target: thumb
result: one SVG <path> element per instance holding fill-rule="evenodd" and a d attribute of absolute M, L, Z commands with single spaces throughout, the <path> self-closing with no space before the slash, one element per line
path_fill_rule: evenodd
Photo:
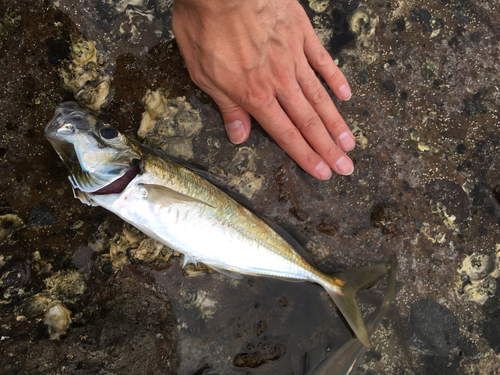
<path fill-rule="evenodd" d="M 250 133 L 251 128 L 250 121 L 250 116 L 248 112 L 238 105 L 234 103 L 227 105 L 219 105 L 219 109 L 222 115 L 224 122 L 227 134 L 230 141 L 235 144 L 240 144 L 247 140 Z"/>

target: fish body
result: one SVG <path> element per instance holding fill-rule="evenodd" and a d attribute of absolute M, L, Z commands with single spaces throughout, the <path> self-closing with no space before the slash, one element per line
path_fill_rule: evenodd
<path fill-rule="evenodd" d="M 45 131 L 46 136 L 70 171 L 70 178 L 76 197 L 88 204 L 101 206 L 116 214 L 152 238 L 184 254 L 186 262 L 201 262 L 227 275 L 238 278 L 244 275 L 275 277 L 288 280 L 313 282 L 322 285 L 339 308 L 356 335 L 365 345 L 369 345 L 368 335 L 354 297 L 356 290 L 372 283 L 387 272 L 386 264 L 380 264 L 331 276 L 325 274 L 311 266 L 290 244 L 264 221 L 197 174 L 137 143 L 78 107 L 76 103 L 69 102 L 60 105 Z"/>

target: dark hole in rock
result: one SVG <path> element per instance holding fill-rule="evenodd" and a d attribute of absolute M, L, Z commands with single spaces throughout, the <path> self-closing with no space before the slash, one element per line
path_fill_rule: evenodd
<path fill-rule="evenodd" d="M 50 64 L 54 66 L 58 65 L 60 62 L 70 56 L 70 41 L 69 37 L 64 37 L 62 38 L 49 38 L 46 43 L 49 49 L 49 53 L 48 58 Z"/>

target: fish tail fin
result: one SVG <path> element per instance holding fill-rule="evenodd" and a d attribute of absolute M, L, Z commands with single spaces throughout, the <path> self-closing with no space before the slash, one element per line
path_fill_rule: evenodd
<path fill-rule="evenodd" d="M 355 299 L 355 294 L 358 290 L 369 286 L 383 276 L 388 272 L 388 268 L 386 264 L 377 264 L 370 266 L 356 269 L 340 273 L 335 274 L 331 276 L 325 275 L 325 281 L 322 285 L 328 293 L 335 303 L 348 323 L 350 327 L 356 336 L 365 346 L 370 347 L 370 341 L 361 313 Z"/>

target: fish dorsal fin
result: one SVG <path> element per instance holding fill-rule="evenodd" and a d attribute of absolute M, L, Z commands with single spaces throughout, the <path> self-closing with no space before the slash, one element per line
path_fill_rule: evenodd
<path fill-rule="evenodd" d="M 206 205 L 210 207 L 214 207 L 213 206 L 201 200 L 176 191 L 168 187 L 160 185 L 150 184 L 139 184 L 142 188 L 146 190 L 147 194 L 146 199 L 151 202 L 157 204 L 167 207 L 176 204 L 196 203 Z"/>

